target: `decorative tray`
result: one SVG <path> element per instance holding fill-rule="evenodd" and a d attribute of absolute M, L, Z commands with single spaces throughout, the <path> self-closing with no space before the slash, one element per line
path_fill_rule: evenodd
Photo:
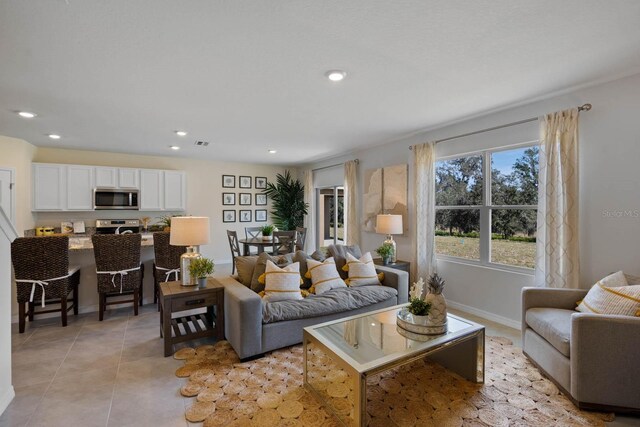
<path fill-rule="evenodd" d="M 425 335 L 439 335 L 447 332 L 447 322 L 440 325 L 429 324 L 429 322 L 422 319 L 414 319 L 414 315 L 409 312 L 407 308 L 402 308 L 397 314 L 397 326 L 411 333 Z M 424 317 L 428 318 L 428 316 L 416 316 L 420 318 Z"/>

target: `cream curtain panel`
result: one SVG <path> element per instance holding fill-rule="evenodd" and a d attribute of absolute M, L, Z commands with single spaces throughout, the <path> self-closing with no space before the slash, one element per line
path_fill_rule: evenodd
<path fill-rule="evenodd" d="M 304 226 L 307 230 L 305 245 L 305 251 L 309 253 L 314 251 L 317 249 L 315 241 L 316 237 L 315 226 L 315 192 L 313 174 L 313 170 L 309 169 L 309 170 L 304 171 L 304 200 L 307 205 L 307 214 L 304 218 Z"/>
<path fill-rule="evenodd" d="M 359 229 L 357 211 L 357 172 L 358 160 L 353 160 L 344 163 L 344 173 L 345 177 L 344 186 L 344 236 L 346 245 L 352 245 L 359 244 Z"/>
<path fill-rule="evenodd" d="M 427 280 L 436 270 L 435 237 L 435 164 L 436 156 L 435 152 L 436 142 L 428 142 L 413 146 L 414 162 L 414 198 L 415 202 L 414 221 L 414 228 L 416 232 L 414 242 L 414 254 L 415 260 L 412 264 L 412 277 L 416 280 L 421 277 Z"/>
<path fill-rule="evenodd" d="M 540 118 L 540 142 L 537 229 L 537 254 L 535 278 L 536 286 L 558 288 L 579 288 L 578 191 L 578 108 L 568 110 L 549 114 Z"/>

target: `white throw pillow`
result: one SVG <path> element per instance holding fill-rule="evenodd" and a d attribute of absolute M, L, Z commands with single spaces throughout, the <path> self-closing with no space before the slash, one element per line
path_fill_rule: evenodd
<path fill-rule="evenodd" d="M 629 286 L 627 281 L 622 271 L 619 271 L 608 276 L 597 282 L 589 291 L 583 300 L 578 302 L 577 311 L 588 313 L 617 315 L 640 316 L 640 285 Z"/>
<path fill-rule="evenodd" d="M 271 260 L 266 261 L 265 280 L 265 287 L 263 300 L 266 302 L 272 302 L 286 300 L 299 300 L 303 299 L 300 289 L 300 282 L 299 263 L 293 263 L 281 268 L 274 264 Z"/>
<path fill-rule="evenodd" d="M 380 278 L 376 272 L 372 257 L 369 251 L 359 259 L 347 252 L 346 263 L 344 269 L 348 271 L 348 278 L 345 282 L 350 286 L 376 285 L 380 285 Z"/>
<path fill-rule="evenodd" d="M 309 291 L 318 295 L 333 289 L 347 286 L 338 273 L 333 257 L 329 257 L 323 263 L 312 259 L 307 259 L 307 264 L 308 268 L 307 275 L 311 277 L 312 285 Z"/>

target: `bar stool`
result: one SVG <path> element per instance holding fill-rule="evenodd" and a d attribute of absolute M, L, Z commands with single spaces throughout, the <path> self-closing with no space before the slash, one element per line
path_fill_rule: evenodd
<path fill-rule="evenodd" d="M 50 237 L 23 237 L 15 239 L 11 245 L 11 256 L 15 274 L 19 312 L 19 333 L 24 333 L 26 316 L 32 322 L 35 315 L 54 312 L 61 312 L 62 327 L 67 327 L 67 314 L 72 308 L 74 315 L 78 315 L 78 288 L 80 280 L 80 267 L 69 267 L 69 236 L 52 236 Z M 40 303 L 43 308 L 48 304 L 60 304 L 60 308 L 35 311 L 35 303 Z M 72 306 L 67 306 L 70 292 L 73 292 Z"/>
<path fill-rule="evenodd" d="M 180 258 L 182 254 L 186 252 L 186 247 L 170 245 L 170 232 L 155 232 L 153 236 L 155 261 L 153 265 L 154 287 L 154 303 L 157 303 L 159 285 L 163 282 L 167 282 L 171 280 L 176 281 L 180 280 Z M 161 308 L 158 305 L 158 310 Z"/>
<path fill-rule="evenodd" d="M 138 304 L 141 297 L 141 291 L 144 272 L 143 267 L 140 263 L 141 239 L 141 234 L 105 234 L 103 235 L 93 235 L 92 240 L 96 265 L 97 283 L 97 288 L 99 295 L 99 320 L 102 322 L 107 305 L 127 303 L 132 302 L 134 306 L 134 315 L 138 316 Z M 122 295 L 132 295 L 134 299 L 119 300 L 108 302 L 108 298 L 117 297 Z"/>

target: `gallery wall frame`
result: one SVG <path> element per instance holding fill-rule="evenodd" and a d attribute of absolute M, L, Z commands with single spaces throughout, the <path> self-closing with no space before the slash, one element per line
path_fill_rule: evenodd
<path fill-rule="evenodd" d="M 224 175 L 223 173 L 222 178 L 222 187 L 225 188 L 235 188 L 236 186 L 236 179 L 235 175 Z"/>
<path fill-rule="evenodd" d="M 235 223 L 236 221 L 236 210 L 223 210 L 223 223 Z"/>

